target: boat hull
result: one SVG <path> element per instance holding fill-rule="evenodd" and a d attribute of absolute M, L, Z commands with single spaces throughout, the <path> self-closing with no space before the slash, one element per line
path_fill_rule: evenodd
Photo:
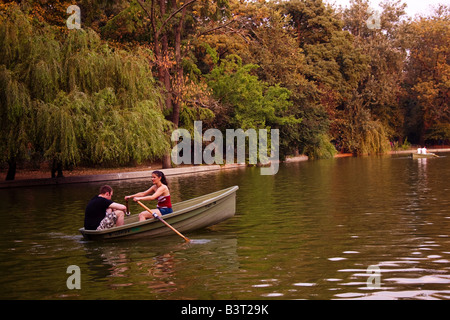
<path fill-rule="evenodd" d="M 181 202 L 173 205 L 174 212 L 163 216 L 163 219 L 173 227 L 182 233 L 204 228 L 217 224 L 234 216 L 236 209 L 236 193 L 238 186 L 228 188 L 193 199 Z M 139 222 L 138 215 L 133 215 L 125 218 L 124 225 L 119 227 L 115 227 L 101 231 L 80 229 L 79 230 L 86 240 L 106 240 L 122 238 L 136 238 L 145 237 L 150 238 L 171 235 L 176 233 L 157 219 L 152 218 L 145 221 Z"/>
<path fill-rule="evenodd" d="M 421 154 L 417 153 L 412 153 L 412 155 L 411 155 L 413 159 L 425 158 L 429 158 L 438 157 L 436 154 L 432 153 Z"/>

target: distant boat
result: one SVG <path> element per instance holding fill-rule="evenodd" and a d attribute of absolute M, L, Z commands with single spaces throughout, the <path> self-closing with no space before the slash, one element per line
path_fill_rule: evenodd
<path fill-rule="evenodd" d="M 417 153 L 412 153 L 411 155 L 413 159 L 426 158 L 439 157 L 439 156 L 433 153 L 424 153 L 426 154 L 420 153 L 421 154 Z"/>
<path fill-rule="evenodd" d="M 176 229 L 181 232 L 191 231 L 207 227 L 221 222 L 234 216 L 236 208 L 236 192 L 240 187 L 234 186 L 192 199 L 173 204 L 173 213 L 167 214 L 162 217 L 165 221 Z M 103 230 L 85 230 L 84 228 L 78 229 L 86 240 L 105 240 L 121 238 L 129 238 L 146 237 L 151 238 L 160 236 L 173 235 L 173 231 L 157 219 L 153 218 L 139 222 L 139 215 L 135 214 L 124 218 L 124 225 Z"/>

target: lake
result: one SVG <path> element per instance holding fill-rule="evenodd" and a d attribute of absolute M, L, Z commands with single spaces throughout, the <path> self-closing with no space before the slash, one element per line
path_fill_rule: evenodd
<path fill-rule="evenodd" d="M 443 152 L 439 158 L 413 160 L 405 156 L 381 156 L 333 159 L 281 164 L 275 176 L 261 176 L 259 168 L 243 168 L 169 178 L 173 203 L 238 184 L 236 216 L 211 228 L 185 234 L 192 240 L 189 244 L 176 235 L 153 239 L 121 240 L 101 243 L 85 241 L 77 230 L 83 225 L 85 205 L 103 183 L 93 183 L 5 189 L 0 190 L 2 227 L 0 246 L 0 299 L 140 299 L 173 300 L 204 299 L 209 300 L 238 299 L 450 299 L 450 158 Z M 121 203 L 125 195 L 147 189 L 150 185 L 148 180 L 110 181 L 114 189 L 114 200 Z M 70 290 L 66 282 L 71 275 L 66 269 L 71 265 L 79 266 L 82 288 Z M 137 204 L 131 203 L 132 215 L 141 211 Z"/>

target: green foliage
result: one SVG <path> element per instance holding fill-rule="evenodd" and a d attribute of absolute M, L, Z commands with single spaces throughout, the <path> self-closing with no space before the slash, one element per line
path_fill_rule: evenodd
<path fill-rule="evenodd" d="M 27 158 L 28 140 L 29 142 L 32 123 L 29 120 L 32 112 L 30 96 L 27 93 L 27 88 L 20 82 L 15 79 L 12 71 L 8 70 L 4 65 L 0 65 L 0 121 L 1 125 L 0 134 L 0 161 L 6 161 L 13 159 Z"/>
<path fill-rule="evenodd" d="M 353 37 L 348 32 L 343 30 L 343 25 L 341 21 L 332 10 L 324 4 L 322 0 L 307 1 L 297 0 L 286 2 L 281 4 L 286 14 L 289 14 L 292 18 L 290 22 L 297 37 L 298 45 L 303 49 L 308 67 L 305 71 L 305 76 L 309 79 L 317 82 L 321 84 L 320 89 L 321 93 L 326 93 L 331 92 L 334 98 L 330 101 L 321 101 L 333 109 L 350 97 L 353 90 L 357 87 L 363 73 L 367 68 L 367 58 L 353 45 Z"/>
<path fill-rule="evenodd" d="M 378 120 L 373 120 L 368 110 L 362 106 L 362 98 L 355 98 L 350 104 L 345 114 L 343 114 L 338 126 L 341 134 L 339 138 L 342 144 L 344 150 L 357 154 L 374 154 L 385 153 L 390 149 L 390 145 L 387 133 L 383 125 Z"/>
<path fill-rule="evenodd" d="M 449 26 L 450 16 L 450 7 L 446 6 L 439 6 L 433 15 L 427 19 L 423 18 L 413 22 L 410 27 L 410 55 L 407 66 L 407 73 L 408 77 L 405 82 L 406 86 L 409 111 L 414 111 L 411 109 L 418 109 L 420 112 L 410 113 L 416 117 L 416 119 L 407 119 L 412 123 L 420 122 L 421 126 L 419 142 L 426 140 L 448 140 L 447 130 L 445 128 L 450 122 L 450 111 L 449 107 L 450 103 L 450 62 L 448 57 L 450 56 L 450 30 Z M 417 126 L 408 127 L 409 131 L 417 130 Z"/>
<path fill-rule="evenodd" d="M 401 144 L 397 141 L 393 142 L 392 148 L 394 149 L 392 150 L 410 150 L 412 147 L 411 143 L 409 142 L 407 138 L 405 138 L 405 141 Z"/>
<path fill-rule="evenodd" d="M 8 141 L 6 146 L 2 142 L 0 160 L 22 159 L 30 154 L 30 148 L 46 158 L 68 166 L 79 163 L 91 165 L 121 165 L 160 157 L 170 147 L 166 131 L 170 129 L 170 123 L 164 119 L 161 109 L 161 95 L 143 50 L 125 51 L 111 48 L 92 30 L 76 30 L 63 34 L 46 24 L 36 24 L 17 7 L 13 6 L 0 15 L 0 46 L 6 49 L 1 51 L 0 84 L 1 122 L 5 124 L 0 131 L 2 141 Z"/>
<path fill-rule="evenodd" d="M 345 27 L 354 37 L 354 45 L 368 57 L 368 69 L 362 75 L 358 91 L 364 101 L 364 105 L 370 112 L 373 119 L 381 122 L 390 137 L 399 137 L 403 135 L 401 131 L 404 125 L 401 106 L 398 102 L 402 94 L 402 84 L 404 73 L 405 61 L 408 54 L 404 45 L 405 37 L 404 27 L 405 5 L 398 2 L 382 3 L 383 10 L 380 15 L 380 24 L 379 29 L 370 29 L 366 22 L 371 14 L 369 2 L 365 0 L 355 0 L 350 7 L 342 12 Z"/>
<path fill-rule="evenodd" d="M 291 102 L 289 101 L 290 91 L 277 85 L 271 87 L 258 79 L 252 72 L 257 66 L 252 64 L 242 65 L 242 59 L 235 55 L 230 55 L 225 59 L 207 76 L 209 85 L 213 91 L 214 95 L 226 109 L 223 116 L 227 116 L 227 122 L 231 128 L 241 128 L 245 130 L 252 128 L 256 129 L 296 122 L 298 121 L 291 117 L 284 117 L 280 114 L 291 106 Z"/>
<path fill-rule="evenodd" d="M 425 140 L 436 143 L 438 143 L 446 141 L 450 141 L 450 123 L 436 123 L 427 130 L 425 134 Z"/>
<path fill-rule="evenodd" d="M 337 152 L 334 146 L 330 141 L 329 136 L 322 134 L 313 137 L 313 141 L 305 145 L 302 153 L 307 155 L 311 159 L 329 159 L 334 157 Z"/>
<path fill-rule="evenodd" d="M 316 105 L 304 105 L 301 112 L 303 121 L 300 126 L 300 135 L 296 138 L 298 139 L 299 151 L 304 154 L 313 159 L 330 158 L 336 154 L 336 150 L 330 141 L 331 139 L 327 133 L 329 129 L 329 118 L 324 108 Z"/>
<path fill-rule="evenodd" d="M 404 19 L 405 5 L 398 1 L 383 1 L 380 28 L 369 28 L 366 23 L 370 15 L 368 0 L 351 0 L 349 9 L 334 9 L 320 0 L 264 1 L 202 0 L 191 2 L 162 0 L 154 1 L 100 1 L 82 0 L 83 30 L 69 30 L 64 26 L 66 1 L 55 1 L 51 6 L 45 2 L 8 3 L 0 6 L 0 139 L 0 161 L 12 163 L 37 156 L 69 166 L 77 163 L 119 165 L 161 157 L 168 152 L 170 131 L 174 126 L 192 129 L 194 120 L 203 120 L 205 128 L 280 129 L 280 157 L 301 152 L 313 158 L 331 158 L 336 151 L 330 140 L 341 150 L 361 154 L 386 152 L 389 140 L 403 141 L 406 135 L 414 143 L 428 141 L 441 142 L 449 139 L 449 27 L 449 7 L 440 5 L 433 16 Z"/>
<path fill-rule="evenodd" d="M 105 19 L 104 25 L 99 28 L 101 34 L 105 37 L 119 41 L 128 41 L 132 42 L 136 41 L 143 42 L 148 41 L 149 36 L 148 32 L 145 32 L 148 22 L 144 20 L 142 10 L 139 4 L 135 0 L 128 3 L 119 5 L 121 7 L 111 19 Z M 85 11 L 90 12 L 104 12 L 105 8 L 98 8 L 95 11 L 90 8 L 91 4 L 85 4 Z M 81 2 L 90 2 L 85 0 Z"/>

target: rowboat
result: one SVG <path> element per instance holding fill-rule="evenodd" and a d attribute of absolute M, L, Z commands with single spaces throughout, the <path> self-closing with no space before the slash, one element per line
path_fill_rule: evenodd
<path fill-rule="evenodd" d="M 411 155 L 413 159 L 426 158 L 439 157 L 439 156 L 433 153 L 424 153 L 426 154 L 420 153 L 421 154 L 417 153 L 412 153 Z"/>
<path fill-rule="evenodd" d="M 167 214 L 162 217 L 165 221 L 180 232 L 187 232 L 208 227 L 216 224 L 234 216 L 236 208 L 236 191 L 240 188 L 237 186 L 233 186 L 228 188 L 188 200 L 173 204 L 173 213 Z M 157 219 L 153 218 L 140 222 L 137 214 L 134 215 L 126 216 L 122 226 L 110 228 L 105 230 L 86 230 L 82 228 L 78 229 L 86 240 L 105 240 L 123 238 L 131 238 L 146 237 L 150 238 L 175 234 L 162 222 Z"/>

